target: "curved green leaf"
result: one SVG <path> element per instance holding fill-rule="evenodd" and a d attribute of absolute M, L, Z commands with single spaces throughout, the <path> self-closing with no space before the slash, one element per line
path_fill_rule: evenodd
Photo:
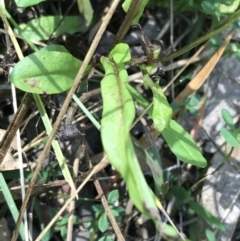
<path fill-rule="evenodd" d="M 109 225 L 108 219 L 105 213 L 103 213 L 100 217 L 98 221 L 98 227 L 101 232 L 104 232 L 108 229 Z"/>
<path fill-rule="evenodd" d="M 190 201 L 189 204 L 193 210 L 194 210 L 208 222 L 214 227 L 215 227 L 220 230 L 224 232 L 225 230 L 226 232 L 226 227 L 222 224 L 220 220 L 214 216 L 207 210 L 204 207 L 197 203 L 193 201 Z"/>
<path fill-rule="evenodd" d="M 115 169 L 119 171 L 126 183 L 132 201 L 141 212 L 150 217 L 155 221 L 157 220 L 156 224 L 160 225 L 160 219 L 158 210 L 154 201 L 154 196 L 147 184 L 143 175 L 136 156 L 129 130 L 135 116 L 135 110 L 134 103 L 131 96 L 126 87 L 128 80 L 128 75 L 123 65 L 117 65 L 105 57 L 101 57 L 101 62 L 105 70 L 105 76 L 101 82 L 101 87 L 103 103 L 103 111 L 101 123 L 101 132 L 102 144 L 110 162 L 114 167 Z"/>
<path fill-rule="evenodd" d="M 16 64 L 10 76 L 11 82 L 18 88 L 26 92 L 41 94 L 45 93 L 48 94 L 52 94 L 64 92 L 70 88 L 78 71 L 80 67 L 82 62 L 74 57 L 70 54 L 64 52 L 54 51 L 39 51 L 28 56 L 23 59 Z"/>
<path fill-rule="evenodd" d="M 223 108 L 221 111 L 221 114 L 225 122 L 231 129 L 232 130 L 236 129 L 235 128 L 234 123 L 234 121 L 232 117 L 228 111 L 229 110 L 227 110 Z"/>
<path fill-rule="evenodd" d="M 238 147 L 239 143 L 238 141 L 232 132 L 223 127 L 221 130 L 221 135 L 223 136 L 227 143 L 234 147 Z"/>
<path fill-rule="evenodd" d="M 45 1 L 47 0 L 15 0 L 16 5 L 19 7 L 25 8 L 31 6 L 35 5 L 41 2 Z"/>
<path fill-rule="evenodd" d="M 78 0 L 77 2 L 79 11 L 83 16 L 85 20 L 84 23 L 85 29 L 86 31 L 89 27 L 91 23 L 93 16 L 93 11 L 92 6 L 90 0 Z"/>
<path fill-rule="evenodd" d="M 51 35 L 54 37 L 55 36 L 65 33 L 73 34 L 76 32 L 80 31 L 81 21 L 79 16 L 66 16 L 62 22 L 61 21 L 63 17 L 64 16 L 45 16 L 37 19 L 34 19 L 30 21 L 26 24 L 24 23 L 19 25 L 19 26 L 23 31 L 30 39 L 39 40 L 48 40 Z M 17 29 L 15 29 L 14 32 L 20 34 Z M 62 23 L 59 25 L 60 21 Z M 54 29 L 55 31 L 54 33 L 53 34 Z M 57 27 L 56 31 L 55 29 Z"/>
<path fill-rule="evenodd" d="M 181 161 L 200 167 L 206 167 L 207 163 L 206 159 L 203 157 L 198 147 L 188 132 L 185 131 L 182 126 L 179 125 L 176 121 L 172 120 L 171 121 L 169 127 L 164 129 L 162 132 L 162 134 L 167 143 L 171 150 Z"/>
<path fill-rule="evenodd" d="M 153 94 L 153 108 L 150 110 L 151 114 L 150 114 L 158 131 L 161 132 L 168 126 L 170 121 L 172 117 L 172 109 L 170 106 L 162 89 L 158 84 L 153 82 L 149 76 L 148 74 L 144 74 L 143 77 L 144 83 L 148 85 L 151 89 Z"/>
<path fill-rule="evenodd" d="M 114 62 L 118 64 L 126 62 L 130 60 L 131 58 L 130 49 L 128 45 L 123 43 L 119 44 L 117 44 L 111 51 L 109 55 L 109 58 L 114 60 Z"/>

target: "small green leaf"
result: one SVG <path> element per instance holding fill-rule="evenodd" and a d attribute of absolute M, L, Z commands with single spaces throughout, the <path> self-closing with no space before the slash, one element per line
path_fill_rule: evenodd
<path fill-rule="evenodd" d="M 227 143 L 234 147 L 238 147 L 239 143 L 234 134 L 230 131 L 223 127 L 221 130 L 221 135 L 223 136 Z"/>
<path fill-rule="evenodd" d="M 104 212 L 104 210 L 103 206 L 99 204 L 96 204 L 92 206 L 92 208 L 96 215 L 97 216 L 102 212 Z"/>
<path fill-rule="evenodd" d="M 143 13 L 145 7 L 149 0 L 142 0 L 141 3 L 141 4 L 136 15 L 135 16 L 132 22 L 134 23 L 132 24 L 137 24 L 139 20 Z M 131 2 L 131 0 L 125 0 L 123 4 L 122 5 L 123 8 L 125 12 L 127 12 Z"/>
<path fill-rule="evenodd" d="M 198 104 L 200 100 L 200 96 L 198 95 L 194 95 L 190 98 L 189 103 L 191 106 L 194 106 Z"/>
<path fill-rule="evenodd" d="M 107 198 L 107 199 L 109 203 L 113 203 L 117 201 L 119 198 L 119 191 L 118 190 L 114 190 L 110 192 Z"/>
<path fill-rule="evenodd" d="M 109 225 L 108 219 L 105 213 L 103 213 L 100 217 L 98 221 L 98 227 L 101 232 L 104 232 L 108 229 Z"/>
<path fill-rule="evenodd" d="M 176 121 L 172 120 L 171 121 L 169 127 L 164 129 L 162 132 L 162 134 L 167 143 L 171 150 L 181 161 L 200 167 L 206 167 L 207 163 L 206 159 L 203 157 L 198 147 L 188 132 L 185 131 L 182 126 L 179 125 Z"/>
<path fill-rule="evenodd" d="M 177 103 L 173 102 L 170 104 L 170 105 L 173 110 L 180 110 L 182 107 L 183 106 Z"/>
<path fill-rule="evenodd" d="M 113 241 L 116 239 L 114 239 L 110 236 L 105 236 L 101 237 L 98 241 Z"/>
<path fill-rule="evenodd" d="M 15 0 L 16 5 L 19 7 L 25 8 L 31 6 L 38 4 L 38 3 L 46 1 L 47 0 Z"/>
<path fill-rule="evenodd" d="M 207 229 L 206 228 L 205 234 L 206 232 L 206 236 L 208 240 L 209 241 L 215 241 L 216 240 L 215 235 L 211 230 Z"/>
<path fill-rule="evenodd" d="M 119 206 L 115 207 L 112 207 L 111 209 L 113 213 L 114 216 L 124 216 L 126 213 L 125 209 L 123 207 Z"/>
<path fill-rule="evenodd" d="M 39 40 L 48 40 L 51 35 L 54 37 L 61 34 L 66 33 L 73 34 L 80 31 L 81 21 L 79 16 L 67 16 L 63 18 L 63 16 L 45 16 L 37 19 L 33 19 L 26 24 L 24 23 L 19 25 L 19 26 L 22 30 L 30 39 Z M 14 29 L 15 33 L 20 34 L 17 29 Z M 62 19 L 63 19 L 63 20 L 60 25 L 59 24 Z M 58 27 L 57 29 L 55 28 Z"/>
<path fill-rule="evenodd" d="M 226 230 L 225 226 L 221 223 L 219 219 L 214 216 L 207 210 L 204 207 L 197 203 L 193 201 L 190 201 L 189 203 L 190 207 L 194 210 L 208 222 L 213 226 L 224 232 Z"/>
<path fill-rule="evenodd" d="M 229 110 L 227 110 L 223 108 L 221 111 L 222 117 L 227 125 L 232 129 L 230 130 L 235 130 L 234 121 L 232 117 L 228 111 Z"/>
<path fill-rule="evenodd" d="M 183 201 L 181 202 L 186 203 L 190 201 L 191 199 L 191 191 L 185 189 L 184 187 L 180 186 L 173 186 L 171 189 L 171 191 L 178 201 Z"/>
<path fill-rule="evenodd" d="M 75 77 L 82 63 L 81 61 L 75 58 L 70 54 L 64 52 L 52 51 L 39 51 L 28 56 L 23 59 L 16 64 L 10 76 L 11 82 L 18 88 L 26 92 L 40 94 L 52 94 L 59 93 L 63 92 L 67 90 L 71 87 Z"/>
<path fill-rule="evenodd" d="M 178 236 L 178 234 L 175 228 L 170 225 L 169 225 L 165 223 L 162 224 L 163 228 L 162 226 L 162 232 L 163 230 L 162 234 L 166 241 L 167 240 L 175 240 Z"/>
<path fill-rule="evenodd" d="M 123 43 L 119 44 L 117 44 L 111 51 L 109 55 L 109 59 L 113 59 L 115 63 L 120 64 L 120 63 L 124 63 L 130 60 L 131 58 L 130 50 L 128 45 Z"/>
<path fill-rule="evenodd" d="M 64 225 L 64 227 L 61 227 L 60 229 L 61 237 L 64 239 L 62 240 L 66 240 L 67 234 L 67 229 Z"/>
<path fill-rule="evenodd" d="M 90 0 L 77 0 L 78 7 L 79 11 L 83 16 L 85 20 L 84 22 L 85 28 L 84 32 L 88 29 L 91 23 L 93 16 L 93 11 L 92 6 Z"/>

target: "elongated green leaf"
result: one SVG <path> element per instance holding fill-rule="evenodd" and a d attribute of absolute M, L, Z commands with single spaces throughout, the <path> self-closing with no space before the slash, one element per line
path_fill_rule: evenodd
<path fill-rule="evenodd" d="M 137 150 L 137 156 L 142 155 L 146 161 L 151 170 L 154 179 L 155 187 L 155 193 L 158 195 L 160 193 L 163 183 L 163 173 L 161 165 L 161 158 L 159 154 L 159 151 L 154 144 L 147 148 L 147 149 L 142 146 L 137 140 L 133 139 L 135 147 L 136 152 Z"/>
<path fill-rule="evenodd" d="M 74 33 L 80 31 L 81 21 L 79 17 L 80 16 L 67 16 L 63 18 L 63 16 L 46 16 L 35 19 L 34 19 L 30 21 L 26 24 L 24 23 L 19 25 L 19 26 L 23 31 L 30 39 L 39 40 L 48 40 L 51 35 L 54 37 L 55 36 L 65 33 L 73 34 Z M 18 30 L 14 29 L 15 33 L 19 34 Z M 55 31 L 54 33 L 53 34 L 54 29 Z M 63 20 L 61 23 L 62 18 Z M 57 27 L 56 31 L 55 29 Z"/>
<path fill-rule="evenodd" d="M 39 51 L 28 56 L 23 59 L 16 64 L 10 76 L 11 82 L 18 88 L 26 92 L 41 94 L 45 93 L 48 94 L 52 94 L 64 92 L 70 88 L 73 82 L 78 70 L 81 65 L 81 61 L 75 58 L 70 54 L 64 52 L 54 51 Z"/>
<path fill-rule="evenodd" d="M 31 6 L 35 5 L 41 2 L 45 1 L 47 0 L 15 0 L 16 5 L 19 7 L 25 8 Z"/>
<path fill-rule="evenodd" d="M 188 133 L 176 122 L 172 120 L 171 120 L 169 126 L 162 131 L 162 134 L 174 154 L 181 160 L 188 163 L 202 167 L 205 167 L 207 163 L 205 159 L 202 155 L 198 147 L 194 141 Z M 145 108 L 147 108 L 149 104 L 147 100 L 146 100 L 133 88 L 129 85 L 127 85 L 127 88 L 137 101 L 139 104 Z M 147 113 L 152 117 L 152 112 L 151 107 Z M 173 129 L 176 128 L 176 131 Z"/>
<path fill-rule="evenodd" d="M 136 15 L 133 20 L 133 23 L 136 24 L 137 24 L 139 20 L 143 13 L 145 7 L 149 0 L 143 0 L 138 2 L 142 4 L 139 7 L 139 9 Z M 131 0 L 125 0 L 123 4 L 122 5 L 123 8 L 125 12 L 127 12 L 131 3 Z"/>
<path fill-rule="evenodd" d="M 90 0 L 78 0 L 77 2 L 79 11 L 83 16 L 85 20 L 84 24 L 85 28 L 84 30 L 87 30 L 89 27 L 91 23 L 93 16 L 93 11 L 92 6 Z"/>
<path fill-rule="evenodd" d="M 206 232 L 206 236 L 208 240 L 209 241 L 216 241 L 216 238 L 214 232 L 210 231 L 212 230 L 206 229 L 205 234 Z"/>
<path fill-rule="evenodd" d="M 197 203 L 193 201 L 190 201 L 189 204 L 193 210 L 194 210 L 208 222 L 213 226 L 224 232 L 225 230 L 226 232 L 226 227 L 222 224 L 220 220 L 214 216 L 207 210 L 204 207 Z"/>
<path fill-rule="evenodd" d="M 238 140 L 236 138 L 232 132 L 227 129 L 223 127 L 221 130 L 221 135 L 223 136 L 227 143 L 234 147 L 237 147 L 239 144 Z"/>
<path fill-rule="evenodd" d="M 149 111 L 151 112 L 151 116 L 158 131 L 161 132 L 168 126 L 172 116 L 172 109 L 169 104 L 164 94 L 162 89 L 158 84 L 153 82 L 149 76 L 148 74 L 144 74 L 143 77 L 144 83 L 148 85 L 151 89 L 153 94 L 153 108 Z"/>
<path fill-rule="evenodd" d="M 135 116 L 135 110 L 133 101 L 130 94 L 127 89 L 126 86 L 128 82 L 128 75 L 123 65 L 117 65 L 105 57 L 101 57 L 101 62 L 105 70 L 105 76 L 101 82 L 101 87 L 103 102 L 103 113 L 101 123 L 101 136 L 104 149 L 110 162 L 121 174 L 125 181 L 131 198 L 133 202 L 140 211 L 151 218 L 156 222 L 157 226 L 160 225 L 160 217 L 154 200 L 154 196 L 147 184 L 143 175 L 136 156 L 129 131 Z"/>
<path fill-rule="evenodd" d="M 167 143 L 171 150 L 181 161 L 200 167 L 206 167 L 207 163 L 205 158 L 202 155 L 198 147 L 188 132 L 185 131 L 176 121 L 172 120 L 171 121 L 169 127 L 164 129 L 162 132 L 162 134 Z"/>
<path fill-rule="evenodd" d="M 231 129 L 232 130 L 236 129 L 235 128 L 234 123 L 234 121 L 232 117 L 228 111 L 229 110 L 227 110 L 223 108 L 221 111 L 222 116 L 225 122 Z"/>

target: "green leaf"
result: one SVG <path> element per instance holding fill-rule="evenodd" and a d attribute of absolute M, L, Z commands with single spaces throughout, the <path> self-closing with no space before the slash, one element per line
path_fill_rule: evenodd
<path fill-rule="evenodd" d="M 23 31 L 30 39 L 39 40 L 48 40 L 51 35 L 54 37 L 61 34 L 66 33 L 73 34 L 80 31 L 81 21 L 79 16 L 68 16 L 64 17 L 63 21 L 61 22 L 63 16 L 45 16 L 37 19 L 33 19 L 26 24 L 24 23 L 19 25 L 19 26 Z M 20 34 L 17 29 L 14 29 L 15 33 Z M 59 26 L 60 21 L 61 23 Z"/>
<path fill-rule="evenodd" d="M 105 236 L 101 237 L 98 241 L 113 241 L 116 239 L 114 239 L 110 236 Z"/>
<path fill-rule="evenodd" d="M 52 51 L 39 51 L 28 56 L 23 59 L 16 64 L 10 76 L 11 82 L 18 88 L 26 92 L 34 93 L 39 94 L 52 94 L 59 93 L 63 92 L 67 90 L 71 87 L 75 77 L 82 63 L 81 61 L 75 58 L 70 54 L 64 52 Z"/>
<path fill-rule="evenodd" d="M 99 204 L 96 204 L 92 206 L 92 208 L 96 215 L 97 216 L 102 212 L 104 212 L 104 210 L 103 206 Z"/>
<path fill-rule="evenodd" d="M 111 51 L 109 55 L 109 59 L 115 60 L 113 61 L 118 64 L 127 62 L 128 61 L 131 59 L 131 55 L 129 47 L 127 44 L 121 43 L 122 44 L 117 44 Z"/>
<path fill-rule="evenodd" d="M 78 7 L 79 11 L 83 16 L 85 20 L 84 22 L 85 28 L 84 32 L 88 29 L 91 23 L 93 16 L 93 11 L 92 6 L 90 0 L 77 0 Z"/>
<path fill-rule="evenodd" d="M 122 206 L 118 206 L 116 207 L 112 207 L 111 209 L 114 216 L 122 216 L 126 215 L 126 213 L 125 208 L 121 207 Z"/>
<path fill-rule="evenodd" d="M 232 117 L 228 111 L 229 110 L 227 110 L 223 108 L 221 111 L 222 117 L 227 125 L 232 129 L 230 130 L 235 130 L 234 121 Z"/>
<path fill-rule="evenodd" d="M 191 191 L 185 189 L 184 187 L 180 186 L 173 186 L 172 188 L 171 186 L 171 191 L 174 196 L 175 196 L 177 200 L 182 202 L 185 203 L 189 202 L 191 198 Z"/>
<path fill-rule="evenodd" d="M 103 103 L 103 110 L 101 124 L 101 136 L 104 150 L 107 155 L 110 162 L 121 175 L 125 181 L 132 201 L 141 212 L 150 217 L 159 225 L 160 221 L 159 213 L 154 200 L 154 195 L 150 190 L 146 182 L 136 156 L 133 145 L 130 133 L 130 129 L 135 116 L 135 107 L 131 96 L 127 89 L 128 77 L 127 72 L 122 64 L 117 65 L 105 57 L 101 57 L 101 62 L 105 70 L 105 75 L 101 82 L 101 88 Z"/>
<path fill-rule="evenodd" d="M 138 11 L 133 20 L 133 24 L 137 24 L 139 20 L 143 13 L 145 7 L 149 0 L 142 0 L 141 3 L 141 4 Z M 125 0 L 123 4 L 122 5 L 123 8 L 125 12 L 127 12 L 131 3 L 131 0 Z"/>
<path fill-rule="evenodd" d="M 64 46 L 60 45 L 59 45 L 52 44 L 48 45 L 45 47 L 39 50 L 42 51 L 53 51 L 64 52 L 70 54 L 69 52 Z"/>
<path fill-rule="evenodd" d="M 107 199 L 109 203 L 113 203 L 117 201 L 119 198 L 119 191 L 118 190 L 114 190 L 110 192 L 107 198 Z"/>
<path fill-rule="evenodd" d="M 167 240 L 173 240 L 177 239 L 178 235 L 178 234 L 175 228 L 165 223 L 163 223 L 162 227 L 163 233 L 162 233 L 166 241 Z"/>
<path fill-rule="evenodd" d="M 142 146 L 140 142 L 133 138 L 135 149 L 136 152 L 138 156 L 141 155 L 143 160 L 146 160 L 147 164 L 151 170 L 154 180 L 155 188 L 154 192 L 158 195 L 161 190 L 161 188 L 163 184 L 163 171 L 161 165 L 161 158 L 159 154 L 159 150 L 158 149 L 154 144 L 147 148 L 147 149 Z"/>
<path fill-rule="evenodd" d="M 209 241 L 215 241 L 216 240 L 215 235 L 211 230 L 207 229 L 206 228 L 205 234 L 206 232 L 206 236 Z"/>
<path fill-rule="evenodd" d="M 215 227 L 224 232 L 226 230 L 225 226 L 221 223 L 219 219 L 214 216 L 202 206 L 197 203 L 193 201 L 190 201 L 189 203 L 190 207 L 206 220 L 210 224 Z"/>
<path fill-rule="evenodd" d="M 221 130 L 221 135 L 223 136 L 227 143 L 234 147 L 238 147 L 239 143 L 234 134 L 230 131 L 223 127 Z"/>
<path fill-rule="evenodd" d="M 168 126 L 172 116 L 172 108 L 171 108 L 161 87 L 157 84 L 152 81 L 148 74 L 144 74 L 143 76 L 144 84 L 146 84 L 151 88 L 153 95 L 153 108 L 150 110 L 151 114 L 150 114 L 156 127 L 159 132 L 161 132 Z"/>
<path fill-rule="evenodd" d="M 108 229 L 109 225 L 108 219 L 105 213 L 103 213 L 100 217 L 98 221 L 98 227 L 101 232 L 104 232 Z"/>
<path fill-rule="evenodd" d="M 31 6 L 38 4 L 38 3 L 46 1 L 47 0 L 15 0 L 16 5 L 19 7 L 25 8 Z"/>
<path fill-rule="evenodd" d="M 198 147 L 188 132 L 185 131 L 182 126 L 179 125 L 176 121 L 172 120 L 171 121 L 169 127 L 165 128 L 162 132 L 162 134 L 167 143 L 171 150 L 181 161 L 200 167 L 206 167 L 207 163 L 206 159 L 203 157 Z"/>

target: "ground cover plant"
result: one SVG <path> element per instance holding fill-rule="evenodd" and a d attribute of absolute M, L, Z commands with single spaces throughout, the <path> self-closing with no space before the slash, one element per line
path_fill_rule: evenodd
<path fill-rule="evenodd" d="M 7 47 L 8 54 L 2 57 L 3 76 L 2 85 L 6 85 L 8 79 L 17 89 L 17 99 L 21 102 L 12 121 L 4 120 L 5 110 L 11 107 L 8 103 L 10 98 L 3 95 L 0 102 L 7 107 L 2 109 L 3 113 L 2 137 L 0 145 L 0 184 L 5 202 L 1 209 L 2 217 L 14 220 L 10 230 L 11 240 L 77 240 L 73 233 L 81 226 L 87 234 L 80 240 L 142 240 L 146 239 L 165 240 L 199 240 L 199 234 L 193 232 L 199 224 L 194 222 L 184 228 L 178 222 L 178 217 L 184 213 L 184 220 L 199 216 L 212 227 L 204 230 L 204 239 L 215 240 L 214 230 L 227 231 L 222 222 L 200 204 L 197 195 L 209 162 L 193 138 L 178 121 L 185 112 L 197 117 L 201 116 L 201 107 L 204 97 L 195 93 L 203 84 L 222 55 L 233 53 L 239 58 L 238 42 L 229 43 L 234 33 L 238 28 L 239 1 L 169 1 L 126 0 L 120 6 L 118 1 L 107 2 L 91 1 L 56 1 L 50 2 L 27 0 L 25 1 L 11 1 L 0 5 L 0 15 L 6 29 L 6 41 L 2 48 Z M 144 25 L 153 15 L 155 23 L 162 19 L 156 18 L 159 14 L 166 19 L 174 14 L 193 31 L 184 36 L 180 45 L 176 46 L 163 36 L 163 44 L 159 41 L 154 42 Z M 196 74 L 191 66 L 167 75 L 164 70 L 177 58 L 186 58 L 190 52 L 194 57 L 196 47 L 203 48 L 207 46 L 215 51 L 211 56 L 207 56 L 207 64 Z M 189 188 L 189 184 L 181 184 L 178 173 L 164 170 L 163 152 L 180 167 L 191 165 L 199 177 L 195 184 L 199 189 Z M 220 132 L 231 147 L 239 147 L 239 130 L 227 109 L 222 109 L 222 117 L 227 125 Z M 22 202 L 15 201 L 21 197 L 9 189 L 8 180 L 19 179 L 20 174 L 22 187 L 26 182 L 27 189 L 22 188 L 23 195 Z M 85 219 L 78 215 L 85 203 L 89 204 L 92 215 Z M 93 181 L 95 189 L 84 196 L 82 188 L 89 186 Z M 141 80 L 140 85 L 130 78 L 138 71 Z M 107 183 L 96 176 L 98 172 L 104 172 L 108 179 Z M 176 200 L 172 212 L 165 212 L 172 199 Z M 138 225 L 140 216 L 146 219 L 150 226 Z M 228 27 L 230 31 L 222 41 L 219 34 Z M 127 41 L 129 31 L 135 32 L 135 40 Z M 183 85 L 172 83 L 180 76 L 185 80 Z M 91 110 L 99 99 L 101 108 L 95 111 Z M 172 28 L 180 35 L 184 28 L 181 24 L 179 33 L 171 20 Z M 21 137 L 26 143 L 21 150 L 19 127 L 22 133 Z M 103 155 L 94 163 L 93 155 L 99 153 Z M 23 154 L 28 161 L 28 165 L 21 163 Z M 106 35 L 112 31 L 116 36 L 111 39 Z M 131 203 L 133 207 L 129 212 L 126 203 Z M 157 139 L 162 142 L 160 149 L 156 144 Z M 30 220 L 28 213 L 33 214 L 34 220 Z M 148 236 L 143 234 L 143 228 L 147 229 Z M 197 20 L 193 25 L 194 15 L 197 14 Z M 21 164 L 15 163 L 16 155 Z M 18 149 L 18 153 L 14 153 L 11 149 Z M 168 88 L 171 84 L 172 96 Z M 13 146 L 12 139 L 18 143 Z M 30 162 L 36 165 L 30 168 Z M 113 181 L 108 177 L 114 175 Z"/>

